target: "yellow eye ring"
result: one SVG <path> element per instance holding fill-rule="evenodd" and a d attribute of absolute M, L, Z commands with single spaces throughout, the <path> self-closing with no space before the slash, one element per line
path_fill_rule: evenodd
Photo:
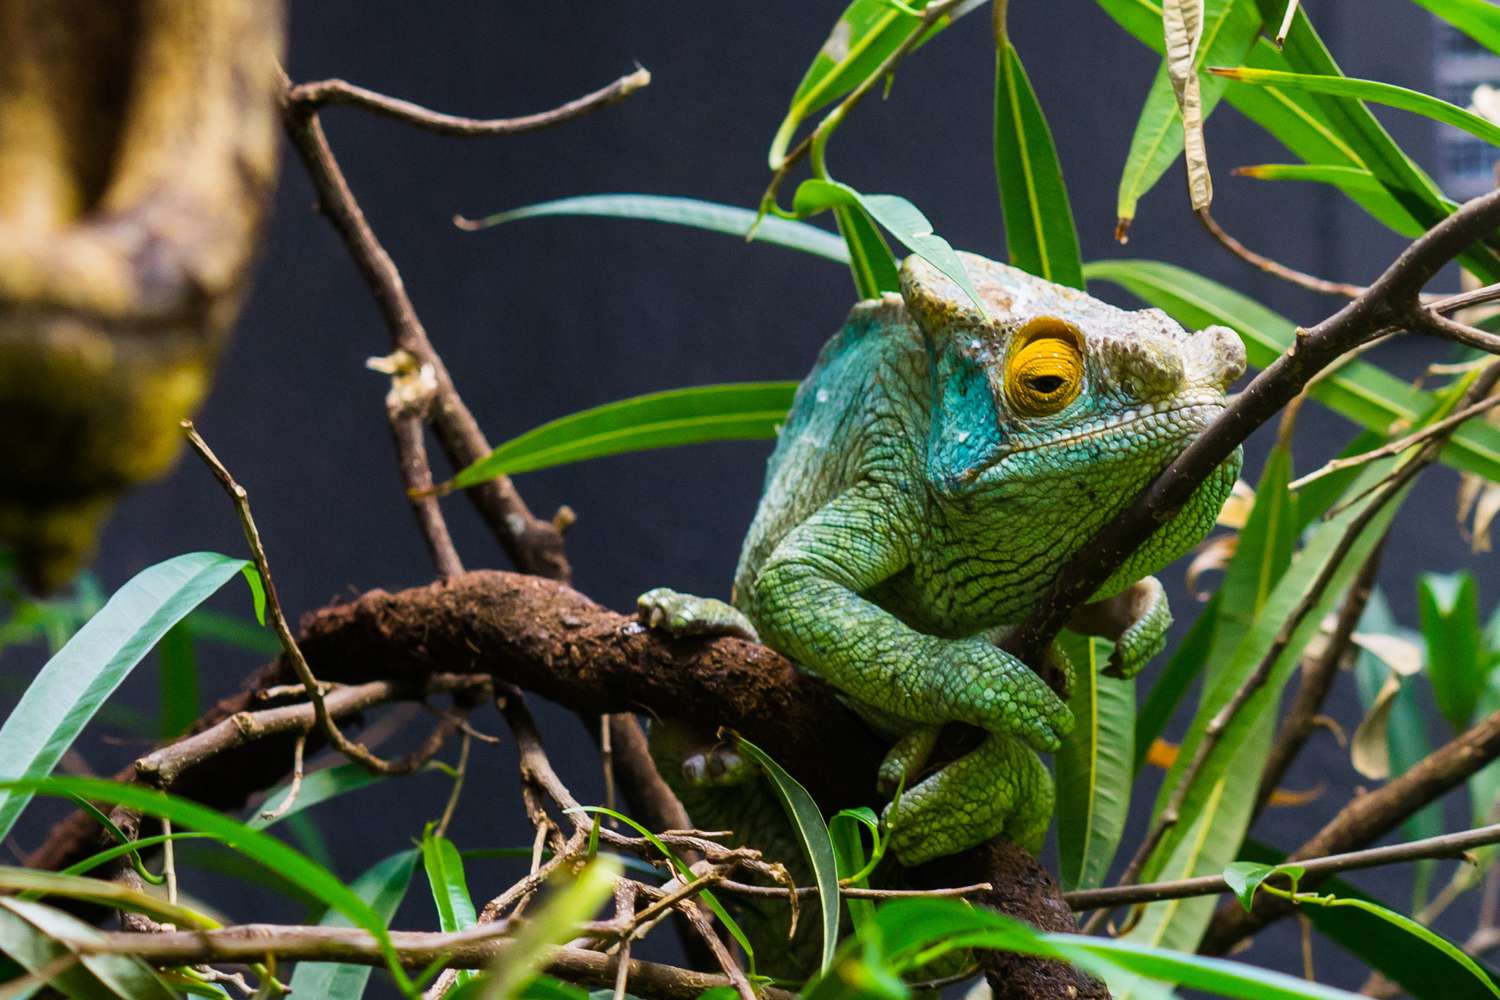
<path fill-rule="evenodd" d="M 1053 317 L 1040 317 L 1027 323 L 1015 336 L 1015 344 L 1006 363 L 1004 381 L 1007 398 L 1015 409 L 1027 416 L 1049 416 L 1062 410 L 1080 394 L 1084 377 L 1083 337 L 1075 326 Z"/>

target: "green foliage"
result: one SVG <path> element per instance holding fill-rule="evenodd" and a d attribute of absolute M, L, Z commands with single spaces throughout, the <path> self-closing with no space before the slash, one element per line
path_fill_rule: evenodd
<path fill-rule="evenodd" d="M 1103 884 L 1123 833 L 1131 798 L 1136 730 L 1136 682 L 1103 676 L 1099 672 L 1107 661 L 1111 650 L 1108 641 L 1065 632 L 1058 641 L 1074 665 L 1076 674 L 1069 702 L 1076 724 L 1056 755 L 1057 829 L 1060 879 L 1065 890 L 1094 888 Z"/>
<path fill-rule="evenodd" d="M 420 851 L 408 849 L 383 859 L 355 878 L 349 885 L 350 891 L 365 903 L 377 918 L 388 925 L 407 893 Z M 289 983 L 294 995 L 324 998 L 328 1000 L 358 1000 L 362 997 L 372 971 L 369 966 L 335 963 L 299 962 Z M 327 927 L 348 927 L 353 925 L 348 915 L 338 910 L 330 909 L 318 924 Z"/>

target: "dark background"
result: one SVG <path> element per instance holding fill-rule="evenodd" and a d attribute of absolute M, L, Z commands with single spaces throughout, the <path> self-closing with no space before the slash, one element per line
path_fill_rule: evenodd
<path fill-rule="evenodd" d="M 289 73 L 298 80 L 335 76 L 455 114 L 516 115 L 555 106 L 644 64 L 654 83 L 625 103 L 559 129 L 505 139 L 446 140 L 348 109 L 323 115 L 333 146 L 471 408 L 496 443 L 557 415 L 641 392 L 700 383 L 799 377 L 852 303 L 850 277 L 838 264 L 685 228 L 609 220 L 541 219 L 470 235 L 447 220 L 585 192 L 651 192 L 753 206 L 766 182 L 765 150 L 792 91 L 843 5 L 792 0 L 752 3 L 409 3 L 321 0 L 292 10 Z M 398 485 L 382 405 L 387 380 L 364 370 L 364 358 L 388 351 L 388 336 L 341 242 L 312 208 L 313 195 L 298 163 L 288 160 L 254 291 L 199 427 L 250 492 L 284 601 L 293 615 L 375 586 L 393 589 L 430 580 L 430 565 Z M 1012 32 L 1056 135 L 1085 258 L 1152 257 L 1195 268 L 1310 326 L 1338 306 L 1253 271 L 1215 246 L 1191 219 L 1178 167 L 1144 200 L 1128 247 L 1112 240 L 1116 187 L 1137 114 L 1159 60 L 1090 3 L 1012 3 Z M 517 485 L 541 517 L 566 502 L 580 517 L 567 539 L 579 589 L 622 609 L 650 585 L 725 596 L 743 530 L 754 510 L 768 444 L 707 446 L 609 459 L 522 476 Z M 889 99 L 863 103 L 831 146 L 831 171 L 856 187 L 910 197 L 956 247 L 1004 257 L 991 154 L 992 57 L 987 10 L 962 22 L 902 66 Z M 1208 126 L 1220 222 L 1248 245 L 1324 276 L 1365 283 L 1403 244 L 1333 192 L 1313 185 L 1268 185 L 1229 176 L 1230 166 L 1291 158 L 1225 104 Z M 203 467 L 185 460 L 170 477 L 127 498 L 106 533 L 96 570 L 107 592 L 149 564 L 188 550 L 243 551 L 233 512 Z M 1430 84 L 1430 18 L 1410 3 L 1325 0 L 1312 13 L 1347 73 L 1425 89 Z M 1492 561 L 1470 557 L 1452 519 L 1455 474 L 1431 472 L 1398 519 L 1381 580 L 1400 619 L 1414 625 L 1413 573 L 1474 566 L 1486 611 L 1497 590 Z M 345 878 L 407 844 L 441 809 L 448 782 L 430 775 L 379 787 L 316 814 Z M 529 844 L 509 748 L 479 746 L 453 837 L 464 847 Z M 1316 735 L 1287 786 L 1327 788 L 1313 805 L 1267 812 L 1257 835 L 1287 849 L 1302 841 L 1354 793 L 1360 780 L 1330 736 Z M 549 748 L 583 801 L 602 796 L 591 742 L 570 714 L 543 706 Z M 237 884 L 188 875 L 185 883 L 239 919 L 296 918 L 297 909 Z M 461 554 L 470 567 L 504 566 L 503 557 L 463 500 L 444 503 Z M 1351 437 L 1351 426 L 1321 410 L 1302 420 L 1297 469 L 1307 472 Z M 206 699 L 234 689 L 253 659 L 208 645 L 200 650 Z M 1295 922 L 1265 933 L 1246 959 L 1300 972 Z M 94 769 L 108 773 L 141 751 L 141 742 L 92 734 L 79 747 Z M 1320 942 L 1318 973 L 1325 982 L 1356 989 L 1364 977 L 1358 963 Z M 1446 353 L 1438 344 L 1410 340 L 1376 358 L 1406 375 Z M 1434 134 L 1421 119 L 1384 116 L 1402 146 L 1430 165 Z M 1355 879 L 1404 910 L 1410 876 L 1391 869 Z M 515 876 L 502 863 L 471 868 L 472 893 L 481 902 Z M 432 927 L 432 909 L 418 875 L 398 924 Z M 154 711 L 157 683 L 148 663 L 118 699 Z M 54 812 L 38 804 L 17 831 L 13 847 L 34 848 Z M 34 647 L 0 655 L 0 673 L 29 676 L 46 657 Z M 1351 730 L 1360 717 L 1350 678 L 1342 678 L 1330 711 Z M 1164 573 L 1180 623 L 1196 614 L 1177 567 Z M 1439 926 L 1460 940 L 1472 926 L 1473 906 L 1460 904 Z M 1155 787 L 1139 789 L 1131 849 Z M 248 604 L 232 587 L 218 605 L 242 613 Z M 1257 472 L 1266 442 L 1256 439 L 1246 476 Z M 1128 297 L 1108 286 L 1093 291 L 1123 304 Z"/>

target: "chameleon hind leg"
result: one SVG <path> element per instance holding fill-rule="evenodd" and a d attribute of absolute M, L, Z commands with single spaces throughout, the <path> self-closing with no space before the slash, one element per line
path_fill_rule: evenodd
<path fill-rule="evenodd" d="M 1005 735 L 989 734 L 977 748 L 909 788 L 885 810 L 892 847 L 901 863 L 908 866 L 960 852 L 999 835 L 1034 853 L 1039 853 L 1053 812 L 1054 790 L 1051 775 L 1038 756 L 1021 742 Z"/>
<path fill-rule="evenodd" d="M 637 598 L 637 615 L 643 623 L 678 637 L 729 635 L 756 642 L 760 640 L 755 628 L 743 613 L 725 601 L 686 594 L 663 587 L 649 590 Z"/>

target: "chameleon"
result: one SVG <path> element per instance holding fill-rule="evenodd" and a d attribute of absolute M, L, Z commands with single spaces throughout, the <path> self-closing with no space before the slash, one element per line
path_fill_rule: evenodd
<path fill-rule="evenodd" d="M 902 865 L 913 865 L 1002 836 L 1038 853 L 1050 823 L 1056 793 L 1039 751 L 1055 751 L 1075 723 L 1068 708 L 1036 672 L 997 644 L 1039 601 L 1063 563 L 1124 507 L 1225 408 L 1227 388 L 1246 370 L 1243 344 L 1227 326 L 1189 332 L 1158 309 L 1129 311 L 975 254 L 958 255 L 979 301 L 932 264 L 914 254 L 900 268 L 900 291 L 858 303 L 799 387 L 768 465 L 762 498 L 743 544 L 729 603 L 659 588 L 640 595 L 637 612 L 646 624 L 679 635 L 736 634 L 766 643 L 833 687 L 866 722 L 895 743 L 878 768 L 877 788 L 895 800 L 884 808 L 892 849 Z M 1131 677 L 1163 648 L 1172 617 L 1157 572 L 1205 537 L 1232 488 L 1243 460 L 1237 449 L 1074 615 L 1069 628 L 1114 640 L 1106 675 Z M 696 750 L 679 739 L 663 753 L 679 773 L 666 776 L 690 792 L 748 781 L 753 770 L 730 746 L 705 742 Z M 964 723 L 986 734 L 974 749 L 935 770 L 929 766 L 942 726 Z M 1055 647 L 1049 655 L 1067 676 L 1072 669 Z"/>

